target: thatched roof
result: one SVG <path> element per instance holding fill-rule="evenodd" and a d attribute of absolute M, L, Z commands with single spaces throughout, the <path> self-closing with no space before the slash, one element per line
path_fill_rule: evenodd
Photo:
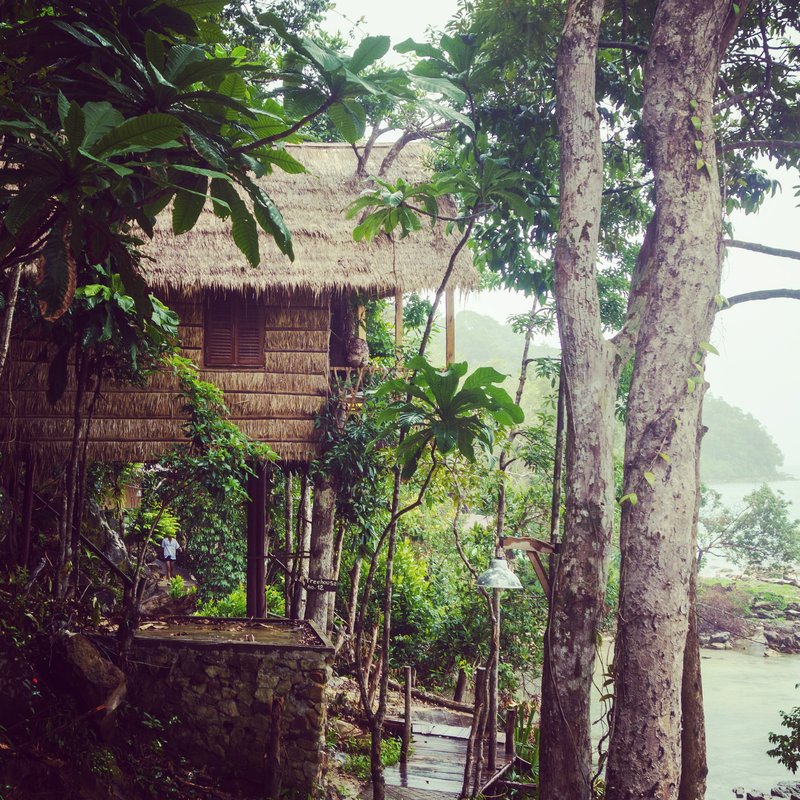
<path fill-rule="evenodd" d="M 208 203 L 193 230 L 177 237 L 171 233 L 170 209 L 166 210 L 156 226 L 154 241 L 144 250 L 153 261 L 142 263 L 148 280 L 156 290 L 175 290 L 191 296 L 204 289 L 237 290 L 244 288 L 259 293 L 271 290 L 306 289 L 318 294 L 339 288 L 389 295 L 397 288 L 408 291 L 437 288 L 458 238 L 456 232 L 446 237 L 443 222 L 392 242 L 385 234 L 370 243 L 353 241 L 352 231 L 358 220 L 346 220 L 345 209 L 365 188 L 364 179 L 356 176 L 357 160 L 349 144 L 307 144 L 286 146 L 288 151 L 309 170 L 301 174 L 288 174 L 277 168 L 261 183 L 280 209 L 293 236 L 295 262 L 283 255 L 269 236 L 259 229 L 261 264 L 251 268 L 231 237 L 229 220 L 217 219 Z M 409 180 L 423 180 L 425 145 L 418 142 L 406 146 L 388 172 L 388 177 L 402 176 Z M 456 288 L 477 289 L 478 277 L 466 247 L 460 254 L 451 281 Z M 392 145 L 375 145 L 367 170 L 374 174 Z"/>

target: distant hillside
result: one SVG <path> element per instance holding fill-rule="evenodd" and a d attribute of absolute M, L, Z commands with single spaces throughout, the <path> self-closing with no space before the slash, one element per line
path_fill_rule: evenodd
<path fill-rule="evenodd" d="M 778 478 L 784 459 L 781 450 L 760 422 L 750 414 L 718 398 L 708 395 L 704 402 L 703 422 L 709 429 L 702 442 L 701 463 L 701 474 L 704 481 L 727 481 L 766 480 Z"/>
<path fill-rule="evenodd" d="M 701 477 L 706 482 L 725 481 L 768 480 L 778 478 L 783 464 L 783 454 L 763 425 L 750 414 L 710 394 L 705 398 L 703 422 L 709 429 L 703 441 L 701 457 Z M 479 366 L 490 366 L 509 376 L 504 385 L 512 396 L 516 390 L 524 341 L 523 335 L 515 333 L 510 325 L 499 323 L 494 318 L 471 311 L 462 311 L 456 315 L 456 358 L 460 361 L 467 361 L 471 371 Z M 528 384 L 522 404 L 529 422 L 542 405 L 542 401 L 551 391 L 548 381 L 534 379 L 536 365 L 531 363 Z M 444 330 L 440 320 L 439 330 L 432 339 L 429 353 L 433 363 L 444 363 Z M 533 344 L 530 358 L 559 357 L 558 349 L 545 345 Z"/>
<path fill-rule="evenodd" d="M 503 386 L 513 396 L 516 391 L 525 337 L 514 332 L 510 325 L 502 324 L 491 317 L 470 311 L 461 311 L 456 316 L 456 360 L 467 361 L 471 371 L 480 366 L 490 366 L 509 376 Z M 532 415 L 539 407 L 543 398 L 550 390 L 549 382 L 535 379 L 535 364 L 529 364 L 529 380 L 522 404 L 527 420 L 532 421 Z M 439 330 L 432 340 L 429 352 L 434 363 L 441 363 L 444 359 L 444 330 L 441 324 Z M 529 353 L 529 358 L 550 357 L 559 357 L 559 351 L 551 346 L 533 344 Z"/>

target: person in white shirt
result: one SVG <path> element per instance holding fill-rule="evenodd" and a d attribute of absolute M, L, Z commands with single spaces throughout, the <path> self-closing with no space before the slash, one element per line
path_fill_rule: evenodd
<path fill-rule="evenodd" d="M 181 548 L 177 540 L 172 536 L 166 537 L 162 540 L 163 555 L 166 567 L 166 576 L 167 580 L 171 580 L 173 577 L 173 565 L 176 560 L 177 550 L 181 549 Z"/>

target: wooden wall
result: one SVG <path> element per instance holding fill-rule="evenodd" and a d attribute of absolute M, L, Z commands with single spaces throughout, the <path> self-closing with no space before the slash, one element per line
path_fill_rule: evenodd
<path fill-rule="evenodd" d="M 262 299 L 265 317 L 265 361 L 263 369 L 203 369 L 203 298 L 166 300 L 181 318 L 180 336 L 183 353 L 201 367 L 200 376 L 222 388 L 234 421 L 251 437 L 268 443 L 288 463 L 305 463 L 316 454 L 315 415 L 321 411 L 328 388 L 328 356 L 330 317 L 328 298 L 296 293 L 284 299 Z M 178 385 L 169 374 L 154 375 L 144 387 L 103 384 L 96 404 L 90 437 L 91 460 L 140 461 L 154 460 L 178 444 L 184 443 Z M 5 454 L 35 453 L 46 458 L 67 456 L 71 440 L 75 381 L 71 377 L 67 392 L 59 403 L 51 407 L 45 396 L 47 361 L 39 359 L 44 345 L 29 332 L 15 331 L 0 394 L 0 446 Z"/>

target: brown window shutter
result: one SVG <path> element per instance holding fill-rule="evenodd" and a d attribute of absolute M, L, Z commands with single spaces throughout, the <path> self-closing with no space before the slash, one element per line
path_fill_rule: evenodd
<path fill-rule="evenodd" d="M 231 299 L 214 298 L 210 301 L 205 310 L 204 344 L 205 354 L 204 362 L 206 367 L 264 367 L 264 358 L 265 320 L 260 308 L 253 301 L 247 302 L 239 298 Z"/>
<path fill-rule="evenodd" d="M 243 303 L 238 306 L 236 343 L 237 347 L 236 361 L 239 366 L 264 366 L 264 342 L 265 334 L 264 329 L 263 316 L 258 308 L 252 304 Z"/>
<path fill-rule="evenodd" d="M 206 308 L 204 339 L 205 349 L 205 366 L 229 366 L 234 363 L 235 355 L 234 349 L 235 335 L 233 308 L 231 304 L 219 299 L 215 299 Z"/>

